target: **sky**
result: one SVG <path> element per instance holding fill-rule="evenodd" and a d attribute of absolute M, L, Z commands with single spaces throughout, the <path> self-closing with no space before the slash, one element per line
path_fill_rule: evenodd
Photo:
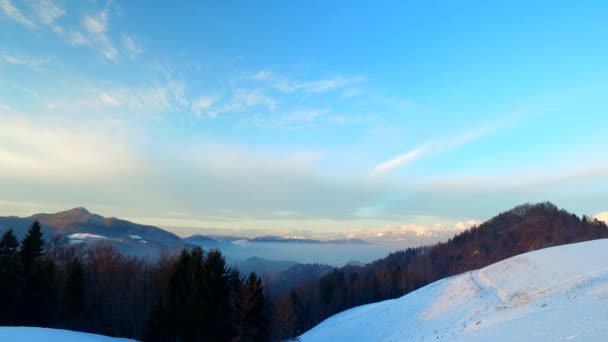
<path fill-rule="evenodd" d="M 274 232 L 314 237 L 359 236 L 390 231 L 460 230 L 525 202 L 550 201 L 577 214 L 608 215 L 608 168 L 606 135 L 608 100 L 608 4 L 601 1 L 422 1 L 120 1 L 0 0 L 0 215 L 27 215 L 85 206 L 90 211 L 156 225 L 187 235 L 207 229 L 253 235 Z"/>

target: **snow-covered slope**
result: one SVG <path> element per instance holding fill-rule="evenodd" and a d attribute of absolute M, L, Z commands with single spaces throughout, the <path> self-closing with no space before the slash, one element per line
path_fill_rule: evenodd
<path fill-rule="evenodd" d="M 608 240 L 604 239 L 540 250 L 514 257 L 481 269 L 438 281 L 400 298 L 354 308 L 331 317 L 301 336 L 301 341 L 535 341 L 608 341 Z"/>
<path fill-rule="evenodd" d="M 65 330 L 30 327 L 0 327 L 0 341 L 37 342 L 43 341 L 48 342 L 121 342 L 134 341 L 128 339 L 114 338 L 105 336 Z"/>

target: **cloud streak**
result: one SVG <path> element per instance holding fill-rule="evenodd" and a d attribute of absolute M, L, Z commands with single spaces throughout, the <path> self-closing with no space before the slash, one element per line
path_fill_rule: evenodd
<path fill-rule="evenodd" d="M 10 0 L 0 0 L 0 7 L 6 16 L 12 19 L 22 25 L 26 27 L 31 29 L 36 27 L 36 24 L 25 16 Z"/>
<path fill-rule="evenodd" d="M 60 18 L 66 15 L 66 10 L 54 2 L 50 0 L 38 0 L 32 2 L 35 12 L 42 23 L 46 25 L 50 26 L 56 31 L 62 31 L 63 29 L 58 26 L 54 25 L 55 21 Z"/>
<path fill-rule="evenodd" d="M 44 65 L 48 64 L 48 60 L 44 59 L 35 58 L 28 56 L 19 55 L 6 53 L 7 52 L 0 52 L 0 63 L 5 63 L 15 65 L 23 66 L 35 71 L 40 71 Z"/>
<path fill-rule="evenodd" d="M 266 70 L 261 70 L 251 76 L 250 79 L 268 84 L 273 88 L 281 92 L 290 93 L 288 92 L 301 91 L 311 93 L 323 93 L 338 89 L 343 88 L 349 85 L 363 81 L 365 78 L 361 76 L 353 77 L 336 76 L 331 78 L 314 80 L 304 82 L 291 80 L 285 76 Z"/>
<path fill-rule="evenodd" d="M 512 125 L 517 120 L 516 116 L 509 116 L 484 125 L 479 126 L 460 134 L 446 139 L 442 139 L 428 142 L 417 147 L 407 152 L 383 162 L 372 168 L 369 174 L 372 177 L 378 177 L 411 163 L 412 162 L 427 156 L 438 155 L 461 146 L 477 140 Z"/>
<path fill-rule="evenodd" d="M 399 167 L 401 167 L 421 157 L 428 149 L 430 145 L 422 145 L 417 147 L 412 150 L 382 163 L 373 168 L 370 173 L 370 176 L 375 177 L 380 176 L 389 172 Z"/>

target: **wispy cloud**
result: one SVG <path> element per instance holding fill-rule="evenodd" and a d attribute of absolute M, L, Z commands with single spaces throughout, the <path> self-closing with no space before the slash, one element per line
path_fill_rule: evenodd
<path fill-rule="evenodd" d="M 54 26 L 55 21 L 65 15 L 66 13 L 65 9 L 60 6 L 52 0 L 38 0 L 32 2 L 33 7 L 36 14 L 40 20 L 43 24 L 51 26 L 56 30 L 63 30 L 58 26 Z"/>
<path fill-rule="evenodd" d="M 512 125 L 515 121 L 519 119 L 517 115 L 502 118 L 486 124 L 475 127 L 469 130 L 454 136 L 425 143 L 407 152 L 390 159 L 375 166 L 370 172 L 370 176 L 375 177 L 383 175 L 395 169 L 406 165 L 424 156 L 437 155 L 474 141 Z"/>
<path fill-rule="evenodd" d="M 282 92 L 287 92 L 302 91 L 312 93 L 322 93 L 342 88 L 355 83 L 363 81 L 365 78 L 361 76 L 352 77 L 336 76 L 331 78 L 306 81 L 305 82 L 292 80 L 283 75 L 266 70 L 261 70 L 252 75 L 250 78 L 255 81 L 265 82 L 275 89 Z"/>
<path fill-rule="evenodd" d="M 267 129 L 295 129 L 315 127 L 326 124 L 333 125 L 341 125 L 345 124 L 350 120 L 343 116 L 337 115 L 330 115 L 334 108 L 326 107 L 327 108 L 307 109 L 298 109 L 275 113 L 271 115 L 267 113 L 262 115 L 254 115 L 245 120 L 244 124 Z"/>
<path fill-rule="evenodd" d="M 91 44 L 90 40 L 80 31 L 76 30 L 72 30 L 66 37 L 67 40 L 70 44 L 78 46 L 87 46 Z"/>
<path fill-rule="evenodd" d="M 135 41 L 131 36 L 124 34 L 123 33 L 122 40 L 123 46 L 127 55 L 133 60 L 135 60 L 143 51 L 143 50 Z"/>
<path fill-rule="evenodd" d="M 266 94 L 262 91 L 258 89 L 237 88 L 233 90 L 231 95 L 225 102 L 217 103 L 217 105 L 212 105 L 215 103 L 210 103 L 206 111 L 201 108 L 197 111 L 199 116 L 203 115 L 211 118 L 215 118 L 221 114 L 226 113 L 246 111 L 251 108 L 260 107 L 269 110 L 273 110 L 277 108 L 277 101 L 272 97 Z M 204 102 L 200 104 L 205 104 Z"/>
<path fill-rule="evenodd" d="M 98 50 L 105 59 L 114 62 L 118 61 L 121 52 L 116 48 L 114 44 L 107 34 L 108 24 L 109 19 L 108 10 L 105 9 L 95 14 L 88 14 L 83 16 L 82 24 L 87 34 L 83 34 L 78 31 L 74 31 L 72 35 L 68 38 L 70 42 L 76 45 L 89 45 Z M 134 52 L 128 52 L 131 54 Z"/>
<path fill-rule="evenodd" d="M 102 34 L 106 31 L 108 16 L 106 9 L 96 14 L 85 15 L 83 18 L 83 26 L 90 32 L 94 34 Z"/>
<path fill-rule="evenodd" d="M 64 30 L 63 28 L 55 24 L 55 21 L 65 15 L 66 13 L 65 9 L 53 1 L 51 0 L 45 0 L 29 1 L 28 3 L 33 13 L 27 16 L 10 1 L 12 0 L 0 0 L 0 8 L 5 15 L 17 22 L 31 29 L 40 27 L 39 25 L 50 27 L 55 33 L 62 34 Z"/>
<path fill-rule="evenodd" d="M 14 65 L 18 65 L 26 67 L 32 70 L 38 71 L 42 69 L 42 67 L 48 63 L 47 59 L 34 58 L 29 56 L 19 55 L 0 51 L 0 63 L 5 63 Z"/>
<path fill-rule="evenodd" d="M 378 165 L 374 167 L 370 173 L 370 176 L 374 177 L 382 175 L 392 170 L 405 165 L 420 157 L 429 149 L 429 145 L 425 144 L 415 148 L 412 150 L 393 158 Z"/>
<path fill-rule="evenodd" d="M 200 116 L 202 115 L 216 103 L 219 97 L 215 96 L 211 95 L 212 96 L 201 96 L 193 100 L 191 104 L 191 109 L 196 115 Z"/>
<path fill-rule="evenodd" d="M 43 118 L 39 116 L 36 121 L 21 113 L 14 112 L 7 108 L 0 108 L 0 114 L 3 123 L 0 127 L 0 162 L 3 166 L 0 171 L 0 180 L 12 179 L 25 181 L 35 179 L 39 181 L 87 181 L 101 178 L 110 179 L 126 172 L 133 163 L 134 157 L 127 149 L 120 134 L 112 127 L 105 127 L 98 122 L 92 122 L 83 130 L 82 122 L 78 127 L 71 127 L 66 123 L 60 124 L 57 116 Z M 30 139 L 32 134 L 36 135 L 37 139 Z"/>
<path fill-rule="evenodd" d="M 114 85 L 103 87 L 92 87 L 82 86 L 78 94 L 73 96 L 75 99 L 64 100 L 60 99 L 51 101 L 46 104 L 46 109 L 57 110 L 66 110 L 81 111 L 87 109 L 122 109 L 129 110 L 144 116 L 152 116 L 156 114 L 165 112 L 170 113 L 178 112 L 189 108 L 190 103 L 186 96 L 186 87 L 183 82 L 176 80 L 169 80 L 164 83 L 157 83 L 152 85 L 138 86 L 132 86 Z"/>
<path fill-rule="evenodd" d="M 297 111 L 285 117 L 284 116 L 284 121 L 289 122 L 299 122 L 310 123 L 329 113 L 331 110 L 331 108 L 324 108 L 324 109 L 304 111 Z"/>
<path fill-rule="evenodd" d="M 29 28 L 35 28 L 36 24 L 31 20 L 24 15 L 19 9 L 15 7 L 11 0 L 0 0 L 0 9 L 3 11 L 5 15 L 17 22 Z"/>

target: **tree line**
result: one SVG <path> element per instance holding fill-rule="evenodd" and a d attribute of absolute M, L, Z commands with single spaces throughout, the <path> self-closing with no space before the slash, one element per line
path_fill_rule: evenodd
<path fill-rule="evenodd" d="M 178 255 L 165 254 L 153 261 L 121 255 L 112 245 L 100 243 L 89 246 L 69 243 L 66 239 L 55 238 L 45 243 L 39 222 L 34 220 L 23 241 L 19 242 L 11 229 L 5 232 L 0 240 L 0 326 L 31 326 L 59 328 L 148 341 L 266 341 L 270 339 L 269 309 L 260 278 L 254 273 L 244 276 L 226 265 L 224 258 L 217 249 L 206 252 L 199 247 L 183 251 Z"/>

